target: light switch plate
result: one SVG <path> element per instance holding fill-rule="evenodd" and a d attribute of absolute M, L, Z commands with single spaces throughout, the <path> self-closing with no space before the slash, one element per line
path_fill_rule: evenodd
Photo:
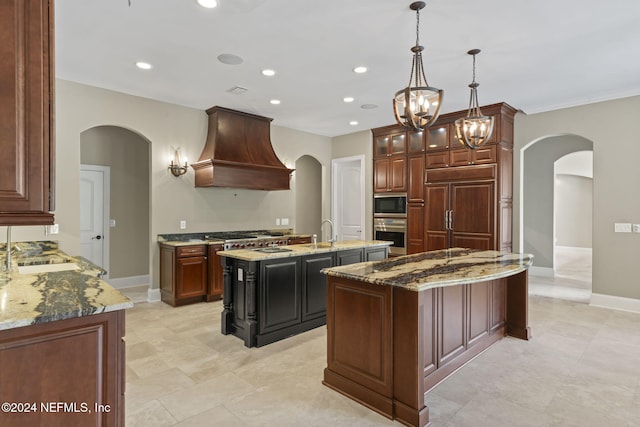
<path fill-rule="evenodd" d="M 116 220 L 114 219 L 110 219 L 109 222 L 109 227 L 111 228 L 115 228 L 116 226 Z"/>
<path fill-rule="evenodd" d="M 635 233 L 640 233 L 640 224 L 632 224 L 632 231 Z"/>
<path fill-rule="evenodd" d="M 630 223 L 615 223 L 614 226 L 614 232 L 621 233 L 631 233 L 632 231 L 632 224 Z"/>
<path fill-rule="evenodd" d="M 59 224 L 54 224 L 49 226 L 49 233 L 52 234 L 58 234 L 59 232 Z"/>
<path fill-rule="evenodd" d="M 280 218 L 276 218 L 276 224 L 277 226 L 281 225 L 281 220 Z"/>
<path fill-rule="evenodd" d="M 281 221 L 281 225 L 289 225 L 289 218 L 282 218 Z"/>
<path fill-rule="evenodd" d="M 180 220 L 179 227 L 180 225 L 180 229 L 186 229 L 187 227 L 186 220 Z"/>

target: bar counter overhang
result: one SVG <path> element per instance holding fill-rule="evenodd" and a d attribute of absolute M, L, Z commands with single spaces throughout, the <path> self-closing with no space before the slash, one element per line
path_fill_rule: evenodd
<path fill-rule="evenodd" d="M 533 259 L 533 255 L 454 248 L 322 270 L 327 276 L 327 362 L 323 384 L 390 418 L 411 426 L 426 426 L 429 422 L 429 411 L 424 402 L 425 393 L 491 345 L 507 335 L 527 340 L 532 337 L 528 323 L 528 283 L 527 270 Z"/>

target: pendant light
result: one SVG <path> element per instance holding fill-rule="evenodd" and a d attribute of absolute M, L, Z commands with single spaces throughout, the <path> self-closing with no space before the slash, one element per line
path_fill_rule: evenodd
<path fill-rule="evenodd" d="M 455 120 L 456 139 L 463 145 L 471 149 L 477 149 L 489 139 L 492 133 L 494 125 L 494 118 L 489 116 L 483 116 L 478 103 L 477 92 L 477 88 L 479 84 L 475 82 L 475 65 L 476 55 L 480 53 L 481 49 L 472 49 L 466 53 L 473 56 L 473 76 L 472 83 L 468 85 L 471 89 L 469 107 L 467 117 Z"/>
<path fill-rule="evenodd" d="M 417 1 L 410 4 L 410 9 L 416 11 L 417 20 L 416 29 L 416 45 L 411 48 L 413 55 L 413 59 L 409 83 L 407 87 L 397 92 L 393 100 L 394 114 L 398 124 L 417 130 L 422 130 L 433 124 L 438 117 L 442 103 L 443 95 L 443 90 L 429 86 L 424 71 L 422 57 L 422 52 L 425 48 L 419 44 L 419 12 L 425 6 L 425 2 L 421 1 Z"/>

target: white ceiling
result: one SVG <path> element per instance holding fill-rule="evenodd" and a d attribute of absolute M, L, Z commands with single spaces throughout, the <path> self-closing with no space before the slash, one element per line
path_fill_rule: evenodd
<path fill-rule="evenodd" d="M 59 78 L 203 110 L 217 105 L 274 118 L 273 124 L 327 136 L 335 136 L 394 123 L 391 102 L 394 93 L 407 85 L 411 64 L 410 48 L 415 42 L 415 13 L 409 9 L 410 1 L 374 0 L 220 0 L 216 9 L 203 9 L 192 0 L 129 0 L 98 0 L 57 0 L 55 4 L 56 74 Z M 425 46 L 424 63 L 429 84 L 445 90 L 442 113 L 467 109 L 473 59 L 465 53 L 472 48 L 482 49 L 476 64 L 480 105 L 504 101 L 528 114 L 576 105 L 640 94 L 640 0 L 591 1 L 575 0 L 431 0 L 421 12 L 420 42 Z M 224 65 L 216 57 L 224 53 L 236 54 L 245 60 L 241 65 Z M 155 67 L 149 71 L 138 70 L 135 61 L 147 61 Z M 361 76 L 351 72 L 356 65 L 366 65 L 370 70 Z M 238 96 L 226 91 L 237 85 L 249 90 Z M 278 73 L 269 79 L 260 74 L 263 68 L 272 68 Z M 379 108 L 371 110 L 360 109 L 361 104 L 377 104 Z M 278 107 L 268 103 L 273 97 L 282 100 Z M 350 95 L 356 100 L 348 105 L 341 100 Z M 357 126 L 348 125 L 351 120 L 359 121 Z"/>

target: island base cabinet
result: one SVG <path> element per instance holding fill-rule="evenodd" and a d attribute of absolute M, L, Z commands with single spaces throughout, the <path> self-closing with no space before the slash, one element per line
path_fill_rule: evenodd
<path fill-rule="evenodd" d="M 522 296 L 527 287 L 526 271 L 510 277 L 495 280 L 415 291 L 393 286 L 382 286 L 329 275 L 327 298 L 327 365 L 322 383 L 385 416 L 411 426 L 426 426 L 429 422 L 429 411 L 424 402 L 424 394 L 513 329 L 516 337 L 528 339 L 527 314 L 527 302 Z"/>
<path fill-rule="evenodd" d="M 3 410 L 0 414 L 0 423 L 3 427 L 44 426 L 124 426 L 125 357 L 124 328 L 125 314 L 123 310 L 21 327 L 0 331 L 0 401 L 16 403 L 15 412 Z"/>

